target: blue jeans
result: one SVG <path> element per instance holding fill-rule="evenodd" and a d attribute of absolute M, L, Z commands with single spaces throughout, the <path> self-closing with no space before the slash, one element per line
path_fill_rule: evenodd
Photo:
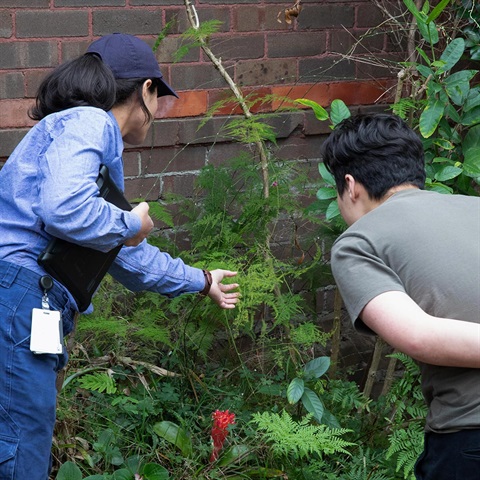
<path fill-rule="evenodd" d="M 41 308 L 42 293 L 39 283 L 40 276 L 32 271 L 4 261 L 0 261 L 0 480 L 48 480 L 52 439 L 56 413 L 56 374 L 67 363 L 67 352 L 61 355 L 47 354 L 34 355 L 29 349 L 32 308 Z M 62 314 L 64 334 L 68 334 L 72 330 L 74 313 L 64 289 L 56 283 L 48 295 L 51 309 L 60 310 Z"/>
<path fill-rule="evenodd" d="M 424 451 L 417 463 L 415 469 L 416 480 L 480 480 L 480 429 L 473 429 L 471 430 L 464 430 L 452 433 L 439 434 L 435 433 L 426 433 Z"/>

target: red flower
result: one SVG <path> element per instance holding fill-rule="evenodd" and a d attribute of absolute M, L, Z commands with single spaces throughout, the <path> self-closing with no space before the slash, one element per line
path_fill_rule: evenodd
<path fill-rule="evenodd" d="M 226 439 L 228 435 L 228 426 L 234 424 L 235 424 L 235 414 L 231 413 L 227 410 L 223 411 L 216 410 L 212 415 L 213 421 L 213 425 L 211 435 L 213 442 L 213 450 L 210 458 L 210 462 L 216 461 Z"/>

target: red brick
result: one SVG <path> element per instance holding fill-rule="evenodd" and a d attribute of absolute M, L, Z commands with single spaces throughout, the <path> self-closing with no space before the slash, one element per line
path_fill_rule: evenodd
<path fill-rule="evenodd" d="M 34 103 L 31 99 L 9 99 L 5 100 L 0 100 L 0 128 L 12 128 L 29 126 L 33 126 L 35 122 L 28 117 L 28 109 L 34 105 Z"/>
<path fill-rule="evenodd" d="M 156 118 L 172 118 L 187 117 L 203 115 L 207 109 L 207 91 L 185 91 L 181 92 L 177 92 L 180 98 L 176 98 L 171 96 L 159 97 L 159 107 L 156 114 Z"/>

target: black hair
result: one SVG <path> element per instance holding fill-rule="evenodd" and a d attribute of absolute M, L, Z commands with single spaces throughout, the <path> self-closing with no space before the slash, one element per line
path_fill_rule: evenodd
<path fill-rule="evenodd" d="M 136 91 L 137 99 L 145 115 L 145 123 L 152 122 L 153 118 L 144 101 L 142 94 L 142 89 L 144 82 L 149 79 L 141 78 L 134 79 L 116 79 L 116 94 L 115 105 L 120 105 L 125 103 Z M 151 78 L 152 83 L 148 90 L 152 93 L 157 92 L 157 95 L 160 89 L 161 80 L 156 78 Z"/>
<path fill-rule="evenodd" d="M 75 59 L 67 61 L 56 68 L 42 81 L 37 94 L 35 106 L 29 112 L 29 116 L 35 120 L 39 120 L 52 113 L 79 106 L 91 106 L 100 108 L 106 111 L 110 110 L 116 101 L 116 81 L 112 72 L 97 55 L 86 54 Z"/>
<path fill-rule="evenodd" d="M 37 94 L 35 106 L 29 112 L 29 116 L 35 120 L 40 120 L 50 114 L 74 107 L 83 106 L 92 106 L 108 111 L 115 105 L 123 104 L 136 92 L 137 98 L 145 115 L 145 124 L 153 119 L 143 100 L 142 93 L 142 85 L 148 79 L 115 79 L 113 72 L 96 54 L 87 53 L 75 59 L 65 62 L 52 71 L 41 83 Z M 154 78 L 149 89 L 152 93 L 160 90 L 161 80 Z"/>
<path fill-rule="evenodd" d="M 417 134 L 398 116 L 387 114 L 367 114 L 350 117 L 338 124 L 322 146 L 323 161 L 328 171 L 334 176 L 338 193 L 341 197 L 346 189 L 345 175 L 350 174 L 363 185 L 371 198 L 379 200 L 393 187 L 404 185 L 413 185 L 423 190 L 426 176 L 425 170 L 423 145 Z"/>

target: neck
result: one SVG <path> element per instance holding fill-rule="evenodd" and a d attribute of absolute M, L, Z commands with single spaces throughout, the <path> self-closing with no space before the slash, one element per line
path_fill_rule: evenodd
<path fill-rule="evenodd" d="M 401 191 L 414 189 L 418 190 L 418 187 L 410 184 L 403 184 L 405 185 L 401 185 L 393 187 L 387 191 L 385 195 L 378 201 L 378 205 L 382 204 L 383 203 L 396 193 L 400 192 Z"/>

